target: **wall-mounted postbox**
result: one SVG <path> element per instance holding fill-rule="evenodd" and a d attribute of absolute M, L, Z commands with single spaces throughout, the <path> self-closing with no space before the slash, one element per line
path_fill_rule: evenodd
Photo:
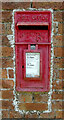
<path fill-rule="evenodd" d="M 14 16 L 15 24 L 15 46 L 16 64 L 16 87 L 17 91 L 47 91 L 49 90 L 50 78 L 50 61 L 51 43 L 51 12 L 49 11 L 17 11 Z"/>

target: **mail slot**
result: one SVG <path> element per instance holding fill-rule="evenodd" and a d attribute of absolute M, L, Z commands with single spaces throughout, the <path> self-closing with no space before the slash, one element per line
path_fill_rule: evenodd
<path fill-rule="evenodd" d="M 15 58 L 16 68 L 16 90 L 19 91 L 47 91 L 49 90 L 50 80 L 50 64 L 51 46 L 51 12 L 49 11 L 16 11 L 14 15 L 15 33 L 15 52 L 16 60 Z"/>

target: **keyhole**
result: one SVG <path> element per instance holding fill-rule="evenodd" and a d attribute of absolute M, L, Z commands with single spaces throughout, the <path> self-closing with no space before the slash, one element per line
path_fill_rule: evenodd
<path fill-rule="evenodd" d="M 24 65 L 21 67 L 24 68 Z"/>

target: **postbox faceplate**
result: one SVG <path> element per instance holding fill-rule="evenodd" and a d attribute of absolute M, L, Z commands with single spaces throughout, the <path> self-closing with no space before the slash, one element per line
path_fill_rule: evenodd
<path fill-rule="evenodd" d="M 14 16 L 15 24 L 15 44 L 16 62 L 16 89 L 19 91 L 47 91 L 49 90 L 50 74 L 50 60 L 51 42 L 51 12 L 49 11 L 17 11 Z"/>

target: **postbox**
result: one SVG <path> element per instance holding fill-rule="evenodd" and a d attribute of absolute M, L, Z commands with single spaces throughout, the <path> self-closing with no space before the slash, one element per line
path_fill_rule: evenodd
<path fill-rule="evenodd" d="M 49 11 L 16 11 L 14 15 L 15 33 L 15 52 L 16 60 L 15 58 L 16 68 L 16 90 L 19 91 L 47 91 L 49 90 L 50 80 L 50 65 L 51 47 L 51 12 Z"/>

